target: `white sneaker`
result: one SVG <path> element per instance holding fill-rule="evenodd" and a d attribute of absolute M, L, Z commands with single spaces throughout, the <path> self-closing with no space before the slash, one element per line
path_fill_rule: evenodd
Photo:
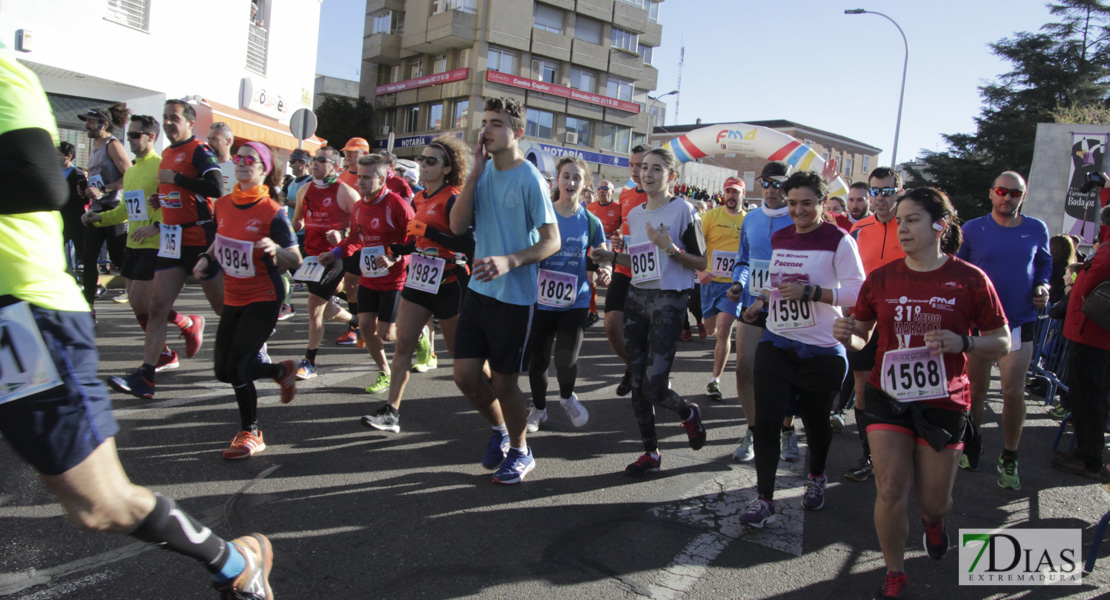
<path fill-rule="evenodd" d="M 572 393 L 569 398 L 561 399 L 560 402 L 574 426 L 580 428 L 587 424 L 589 417 L 588 411 L 580 403 L 575 393 Z"/>
<path fill-rule="evenodd" d="M 780 439 L 780 459 L 787 462 L 796 462 L 800 460 L 800 454 L 796 431 L 793 429 L 781 432 Z"/>
<path fill-rule="evenodd" d="M 739 445 L 733 453 L 733 459 L 742 462 L 751 462 L 754 458 L 754 437 L 750 427 L 744 436 L 741 440 Z"/>
<path fill-rule="evenodd" d="M 548 417 L 546 409 L 539 410 L 534 407 L 529 407 L 529 412 L 527 418 L 526 430 L 530 433 L 534 433 L 538 431 L 541 424 L 547 421 Z"/>

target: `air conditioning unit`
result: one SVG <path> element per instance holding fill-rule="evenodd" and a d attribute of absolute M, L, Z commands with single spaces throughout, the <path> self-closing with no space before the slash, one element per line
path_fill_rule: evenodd
<path fill-rule="evenodd" d="M 388 125 L 384 125 L 380 127 L 379 132 L 380 135 L 388 135 L 390 132 L 390 128 Z"/>
<path fill-rule="evenodd" d="M 568 144 L 578 144 L 578 132 L 568 131 L 565 135 L 565 142 Z"/>

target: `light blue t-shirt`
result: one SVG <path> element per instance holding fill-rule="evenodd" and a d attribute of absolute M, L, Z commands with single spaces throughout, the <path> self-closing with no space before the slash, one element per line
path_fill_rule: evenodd
<path fill-rule="evenodd" d="M 556 211 L 557 222 L 561 239 L 561 246 L 559 251 L 540 262 L 539 269 L 571 274 L 577 277 L 577 294 L 573 304 L 564 308 L 558 308 L 537 303 L 538 310 L 567 310 L 579 308 L 588 308 L 590 299 L 589 284 L 587 277 L 585 258 L 589 249 L 606 243 L 604 231 L 599 219 L 581 206 L 575 215 L 564 217 Z M 594 222 L 591 229 L 590 221 Z"/>
<path fill-rule="evenodd" d="M 526 249 L 539 241 L 539 228 L 546 224 L 556 222 L 556 215 L 549 194 L 549 186 L 538 170 L 528 161 L 513 169 L 504 172 L 496 170 L 491 161 L 481 175 L 474 196 L 475 260 L 491 256 L 504 256 Z M 537 303 L 538 263 L 515 268 L 514 270 L 491 281 L 483 282 L 471 277 L 469 289 L 508 304 L 533 305 Z"/>
<path fill-rule="evenodd" d="M 750 288 L 751 268 L 752 261 L 768 261 L 772 256 L 771 236 L 777 231 L 793 224 L 792 220 L 784 207 L 776 210 L 767 209 L 764 205 L 748 212 L 741 227 L 741 236 L 739 248 L 740 253 L 732 275 L 733 281 L 743 283 L 743 291 L 740 304 L 746 307 L 752 303 L 754 297 Z"/>

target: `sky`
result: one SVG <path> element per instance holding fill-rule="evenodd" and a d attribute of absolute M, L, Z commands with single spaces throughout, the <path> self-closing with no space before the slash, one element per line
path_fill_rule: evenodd
<path fill-rule="evenodd" d="M 906 35 L 910 50 L 897 159 L 900 163 L 917 157 L 922 150 L 944 151 L 943 133 L 973 133 L 981 106 L 978 88 L 1011 68 L 992 53 L 988 45 L 1020 31 L 1035 31 L 1052 18 L 1043 0 L 935 0 L 926 3 L 907 0 L 730 0 L 666 0 L 661 4 L 662 44 L 654 53 L 654 66 L 660 71 L 655 96 L 678 88 L 680 48 L 685 47 L 680 96 L 667 97 L 667 125 L 694 123 L 699 117 L 705 123 L 784 119 L 842 135 L 883 149 L 878 164 L 889 164 L 894 138 L 904 55 L 902 40 L 895 26 L 878 15 L 844 15 L 843 10 L 858 8 L 884 13 L 899 23 Z M 365 9 L 365 0 L 323 0 L 316 72 L 320 74 L 358 80 Z"/>

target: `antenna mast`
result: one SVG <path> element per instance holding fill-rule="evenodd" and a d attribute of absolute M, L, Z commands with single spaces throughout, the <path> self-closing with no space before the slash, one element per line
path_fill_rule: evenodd
<path fill-rule="evenodd" d="M 678 71 L 677 85 L 676 87 L 679 93 L 676 94 L 675 103 L 675 110 L 674 125 L 679 123 L 680 104 L 682 85 L 682 72 L 684 64 L 685 49 L 684 42 L 684 38 L 680 38 L 680 59 Z"/>

